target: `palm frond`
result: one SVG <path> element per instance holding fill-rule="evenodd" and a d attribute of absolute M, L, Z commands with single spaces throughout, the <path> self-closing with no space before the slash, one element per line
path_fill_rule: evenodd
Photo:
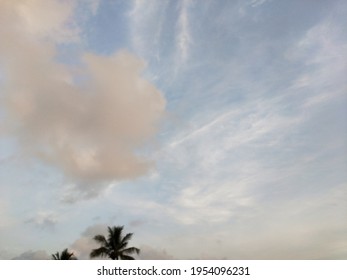
<path fill-rule="evenodd" d="M 101 248 L 93 249 L 90 254 L 90 258 L 104 257 L 108 257 L 109 256 L 109 252 L 108 252 L 107 248 L 103 247 L 99 247 Z"/>
<path fill-rule="evenodd" d="M 53 254 L 52 255 L 52 259 L 55 260 L 60 260 L 60 256 L 58 251 L 57 253 Z"/>
<path fill-rule="evenodd" d="M 68 251 L 67 247 L 66 249 L 65 249 L 60 253 L 58 252 L 54 254 L 52 254 L 52 259 L 55 260 L 76 260 L 76 256 L 75 258 L 74 253 Z"/>
<path fill-rule="evenodd" d="M 138 254 L 140 253 L 140 249 L 139 249 L 135 247 L 131 247 L 129 248 L 124 249 L 120 252 L 123 254 Z"/>
<path fill-rule="evenodd" d="M 134 260 L 136 259 L 131 256 L 125 255 L 120 255 L 120 259 L 123 260 Z"/>
<path fill-rule="evenodd" d="M 133 233 L 129 233 L 125 235 L 126 236 L 122 238 L 122 242 L 126 242 L 130 241 L 131 237 L 132 239 Z"/>
<path fill-rule="evenodd" d="M 107 244 L 106 238 L 102 235 L 95 235 L 93 239 L 99 243 L 104 246 Z"/>
<path fill-rule="evenodd" d="M 108 233 L 107 237 L 100 235 L 96 235 L 93 239 L 103 246 L 99 248 L 92 250 L 90 254 L 90 258 L 103 257 L 108 257 L 114 260 L 122 259 L 133 260 L 134 258 L 128 255 L 136 253 L 139 254 L 140 250 L 134 247 L 127 248 L 128 244 L 134 233 L 128 233 L 124 237 L 122 233 L 124 226 L 114 226 L 112 227 L 108 227 Z"/>
<path fill-rule="evenodd" d="M 116 243 L 117 244 L 121 243 L 121 238 L 122 234 L 123 226 L 116 226 L 112 227 L 108 227 L 109 235 L 108 234 L 108 239 L 107 241 L 114 247 L 116 247 Z"/>

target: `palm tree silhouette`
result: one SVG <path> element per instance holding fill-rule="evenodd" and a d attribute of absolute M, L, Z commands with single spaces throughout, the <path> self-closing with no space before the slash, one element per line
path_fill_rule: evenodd
<path fill-rule="evenodd" d="M 52 259 L 55 260 L 76 260 L 76 258 L 73 253 L 69 252 L 67 248 L 65 249 L 60 253 L 58 252 L 54 254 L 52 254 Z"/>
<path fill-rule="evenodd" d="M 90 254 L 90 258 L 103 257 L 107 257 L 113 260 L 134 260 L 134 258 L 130 255 L 135 253 L 137 254 L 141 253 L 139 249 L 135 247 L 127 247 L 129 241 L 134 233 L 129 233 L 124 236 L 122 234 L 123 226 L 115 226 L 113 227 L 108 227 L 108 234 L 107 238 L 102 235 L 97 235 L 92 238 L 102 246 L 92 250 Z"/>

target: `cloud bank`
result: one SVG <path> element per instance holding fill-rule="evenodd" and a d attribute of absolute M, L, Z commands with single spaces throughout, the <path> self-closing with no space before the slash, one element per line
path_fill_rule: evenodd
<path fill-rule="evenodd" d="M 52 258 L 44 251 L 42 250 L 35 251 L 29 250 L 19 255 L 12 259 L 15 260 L 48 260 Z"/>
<path fill-rule="evenodd" d="M 91 53 L 81 54 L 81 65 L 72 67 L 62 63 L 57 58 L 57 44 L 74 42 L 79 39 L 78 28 L 70 19 L 76 2 L 40 1 L 23 2 L 15 1 L 1 1 L 0 35 L 4 40 L 0 47 L 0 68 L 3 73 L 2 93 L 4 97 L 2 101 L 6 116 L 5 123 L 8 131 L 17 138 L 20 145 L 27 155 L 37 158 L 56 167 L 72 180 L 86 186 L 99 186 L 101 182 L 134 178 L 145 173 L 152 164 L 140 156 L 139 152 L 156 133 L 161 116 L 165 109 L 165 100 L 163 94 L 152 84 L 142 77 L 145 62 L 126 51 L 115 53 L 110 56 L 102 56 Z M 87 193 L 85 197 L 96 194 L 92 187 L 80 190 Z M 49 20 L 39 16 L 47 11 L 54 11 Z"/>

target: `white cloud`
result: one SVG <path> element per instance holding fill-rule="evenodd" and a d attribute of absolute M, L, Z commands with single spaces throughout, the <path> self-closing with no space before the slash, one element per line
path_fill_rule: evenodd
<path fill-rule="evenodd" d="M 160 55 L 158 51 L 162 42 L 162 35 L 164 23 L 165 18 L 169 1 L 165 0 L 161 1 L 150 1 L 135 0 L 133 3 L 132 8 L 128 15 L 131 29 L 131 36 L 132 46 L 137 53 L 142 56 L 149 58 L 154 57 L 158 60 L 160 60 Z"/>
<path fill-rule="evenodd" d="M 181 3 L 180 12 L 177 24 L 176 42 L 179 55 L 178 60 L 180 61 L 177 63 L 185 63 L 189 55 L 190 47 L 192 40 L 190 31 L 189 20 L 189 8 L 191 4 L 191 0 L 183 0 Z"/>
<path fill-rule="evenodd" d="M 213 181 L 206 184 L 205 181 L 209 179 L 205 176 L 200 180 L 193 182 L 197 185 L 189 186 L 185 186 L 178 196 L 172 200 L 171 207 L 169 210 L 170 216 L 180 223 L 187 225 L 200 225 L 206 223 L 211 225 L 216 224 L 221 224 L 226 223 L 235 216 L 240 216 L 240 212 L 245 212 L 247 208 L 253 207 L 254 202 L 254 198 L 248 194 L 246 192 L 242 187 L 241 182 L 239 184 L 231 183 L 222 185 L 217 181 Z"/>
<path fill-rule="evenodd" d="M 269 0 L 251 0 L 250 5 L 253 7 L 261 6 L 262 5 Z"/>
<path fill-rule="evenodd" d="M 136 53 L 149 60 L 161 69 L 155 74 L 151 73 L 152 78 L 157 79 L 159 75 L 162 79 L 167 73 L 177 74 L 178 69 L 186 63 L 191 53 L 190 49 L 193 41 L 190 24 L 190 9 L 192 2 L 188 0 L 173 2 L 165 0 L 161 1 L 144 1 L 138 0 L 133 2 L 132 8 L 129 14 L 129 19 L 131 31 L 131 36 L 132 46 Z M 162 67 L 163 63 L 173 64 L 174 68 Z M 171 27 L 171 21 L 173 21 L 173 25 Z"/>
<path fill-rule="evenodd" d="M 221 224 L 215 223 L 211 217 L 207 217 L 203 222 L 195 225 L 190 224 L 184 236 L 172 234 L 168 239 L 175 239 L 175 245 L 168 244 L 167 249 L 177 259 L 197 258 L 218 259 L 345 259 L 347 255 L 347 244 L 345 239 L 346 231 L 346 206 L 344 202 L 346 198 L 346 190 L 345 185 L 340 185 L 329 192 L 302 197 L 298 195 L 291 199 L 280 200 L 271 198 L 267 201 L 254 201 L 251 208 L 238 209 L 235 216 L 226 222 Z M 209 211 L 202 211 L 202 216 Z M 185 213 L 189 216 L 189 210 Z"/>
<path fill-rule="evenodd" d="M 332 18 L 328 18 L 313 27 L 307 31 L 302 39 L 294 46 L 287 51 L 287 58 L 294 61 L 300 61 L 310 69 L 305 71 L 294 81 L 292 86 L 294 90 L 305 90 L 303 107 L 307 110 L 315 106 L 326 103 L 335 98 L 340 98 L 344 96 L 347 90 L 347 85 L 344 74 L 347 70 L 347 67 L 344 58 L 347 57 L 347 41 L 342 39 L 342 31 Z"/>
<path fill-rule="evenodd" d="M 50 230 L 54 229 L 59 220 L 57 214 L 56 214 L 52 212 L 48 212 L 40 211 L 42 212 L 38 212 L 36 216 L 28 219 L 24 222 L 28 223 L 33 224 L 38 227 L 42 229 L 46 229 Z"/>

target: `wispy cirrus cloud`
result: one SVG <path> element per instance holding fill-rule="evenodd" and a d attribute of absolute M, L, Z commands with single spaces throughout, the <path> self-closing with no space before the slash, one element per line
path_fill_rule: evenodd
<path fill-rule="evenodd" d="M 131 34 L 131 42 L 134 49 L 138 54 L 144 57 L 160 60 L 162 55 L 159 51 L 164 43 L 163 40 L 167 36 L 164 23 L 166 19 L 170 1 L 166 0 L 158 2 L 159 1 L 153 1 L 147 2 L 139 0 L 134 0 L 128 16 L 130 24 Z"/>
<path fill-rule="evenodd" d="M 180 4 L 180 6 L 179 17 L 177 22 L 176 43 L 176 47 L 178 51 L 178 63 L 184 63 L 187 59 L 189 55 L 190 50 L 190 46 L 192 42 L 192 38 L 190 30 L 189 19 L 189 8 L 191 4 L 191 0 L 183 0 Z"/>
<path fill-rule="evenodd" d="M 251 6 L 254 7 L 260 6 L 264 4 L 264 3 L 268 1 L 269 0 L 251 0 L 250 3 Z"/>
<path fill-rule="evenodd" d="M 325 111 L 322 105 L 333 106 L 345 101 L 345 80 L 343 76 L 346 65 L 340 58 L 345 54 L 346 46 L 335 24 L 328 19 L 318 23 L 282 49 L 277 55 L 289 68 L 296 64 L 301 64 L 299 73 L 286 76 L 276 73 L 277 65 L 271 65 L 263 71 L 272 79 L 251 79 L 250 68 L 255 61 L 243 57 L 243 65 L 238 68 L 237 86 L 232 86 L 236 79 L 221 79 L 221 83 L 211 86 L 205 86 L 209 77 L 204 81 L 199 80 L 189 84 L 191 94 L 205 90 L 216 94 L 223 92 L 220 96 L 233 93 L 237 94 L 237 89 L 242 89 L 249 97 L 238 102 L 227 104 L 223 109 L 219 108 L 219 114 L 210 108 L 205 107 L 200 111 L 192 111 L 193 116 L 185 128 L 168 140 L 164 149 L 157 155 L 161 160 L 160 174 L 174 166 L 176 171 L 171 171 L 172 176 L 182 175 L 175 183 L 168 215 L 175 218 L 177 222 L 192 225 L 198 225 L 207 220 L 221 223 L 241 218 L 241 213 L 248 215 L 262 203 L 266 205 L 265 196 L 272 196 L 272 192 L 284 199 L 282 192 L 287 188 L 290 195 L 299 192 L 305 197 L 309 194 L 301 190 L 306 188 L 298 179 L 313 176 L 315 169 L 330 170 L 342 181 L 341 168 L 347 164 L 342 155 L 338 155 L 328 163 L 324 159 L 326 152 L 341 149 L 343 144 L 333 136 L 345 125 L 343 119 L 339 119 L 338 124 L 329 128 L 316 122 L 324 118 Z M 263 58 L 269 46 L 262 43 L 253 55 L 258 55 Z M 230 72 L 226 62 L 220 69 L 227 77 Z M 291 50 L 297 56 L 288 62 L 287 53 Z M 326 182 L 321 181 L 315 188 L 322 190 Z M 320 127 L 320 136 L 315 135 L 313 127 Z M 204 100 L 203 94 L 199 94 L 201 102 L 207 102 L 211 99 Z M 332 167 L 335 163 L 341 167 L 336 170 Z M 307 53 L 313 46 L 315 51 Z M 326 196 L 331 193 L 326 189 Z M 343 186 L 337 186 L 337 191 Z M 234 62 L 241 62 L 236 58 Z"/>
<path fill-rule="evenodd" d="M 176 76 L 178 68 L 185 64 L 190 54 L 190 49 L 193 42 L 190 25 L 190 9 L 193 4 L 190 0 L 185 0 L 176 2 L 168 1 L 154 1 L 146 2 L 137 0 L 132 2 L 132 8 L 129 14 L 129 18 L 131 33 L 131 40 L 133 48 L 137 53 L 151 61 L 155 66 L 160 68 L 162 72 L 160 76 L 164 76 L 165 72 L 169 72 L 173 71 Z M 164 68 L 162 64 L 166 65 L 167 63 L 175 65 L 174 69 Z"/>
<path fill-rule="evenodd" d="M 334 98 L 343 98 L 347 89 L 347 84 L 345 81 L 344 74 L 347 70 L 347 66 L 344 60 L 347 56 L 347 40 L 340 40 L 342 30 L 334 22 L 331 18 L 329 18 L 308 30 L 301 40 L 294 46 L 288 50 L 287 55 L 288 59 L 302 62 L 308 70 L 304 71 L 293 83 L 293 89 L 310 94 L 302 105 L 306 107 L 316 106 L 320 103 L 325 103 Z"/>

